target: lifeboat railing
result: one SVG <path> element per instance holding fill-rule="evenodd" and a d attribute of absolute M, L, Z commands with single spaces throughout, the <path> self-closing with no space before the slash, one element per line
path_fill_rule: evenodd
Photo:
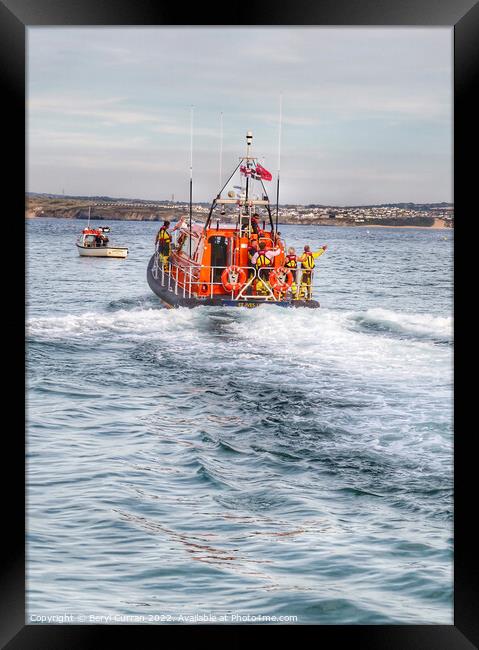
<path fill-rule="evenodd" d="M 275 295 L 270 286 L 268 280 L 270 269 L 264 268 L 256 269 L 252 267 L 248 267 L 248 270 L 251 275 L 236 297 L 239 301 L 240 299 L 255 300 L 270 299 L 274 301 L 278 301 L 278 299 Z M 254 283 L 260 281 L 262 286 L 262 290 L 266 293 L 252 294 L 246 294 L 247 289 Z M 268 272 L 268 276 L 265 277 L 264 272 Z"/>
<path fill-rule="evenodd" d="M 153 278 L 160 281 L 161 285 L 179 296 L 191 298 L 193 294 L 193 287 L 200 283 L 199 274 L 202 269 L 209 268 L 209 297 L 214 299 L 214 286 L 223 286 L 222 281 L 214 281 L 215 271 L 224 271 L 229 266 L 204 266 L 197 264 L 178 264 L 168 259 L 167 266 L 162 262 L 160 254 L 156 251 L 152 269 Z M 239 292 L 232 291 L 223 295 L 229 295 L 232 300 L 240 301 L 265 300 L 277 302 L 282 300 L 279 293 L 275 293 L 269 283 L 269 274 L 274 267 L 264 267 L 257 269 L 250 266 L 239 267 L 247 273 L 247 280 Z M 299 269 L 293 270 L 293 283 L 292 287 L 293 298 L 300 298 L 300 291 L 307 291 L 306 299 L 312 299 L 314 270 Z M 261 282 L 261 293 L 251 293 L 247 290 L 257 281 Z M 308 282 L 303 282 L 305 271 Z"/>
<path fill-rule="evenodd" d="M 265 288 L 267 289 L 266 294 L 258 294 L 258 295 L 246 293 L 248 289 L 258 278 L 257 271 L 250 266 L 236 267 L 243 270 L 244 270 L 247 276 L 247 280 L 240 290 L 239 292 L 232 291 L 228 292 L 232 300 L 238 301 L 245 300 L 264 300 L 266 296 L 272 300 L 277 301 L 276 297 L 267 284 Z M 210 269 L 208 286 L 210 286 L 209 297 L 212 298 L 216 295 L 214 291 L 214 286 L 224 287 L 222 281 L 214 281 L 215 271 L 220 271 L 222 272 L 230 266 L 214 266 L 206 267 L 201 267 Z"/>
<path fill-rule="evenodd" d="M 152 269 L 152 274 L 155 279 L 160 281 L 163 287 L 167 287 L 169 291 L 173 291 L 177 295 L 182 295 L 182 297 L 192 297 L 192 285 L 198 283 L 198 279 L 200 267 L 198 264 L 182 265 L 177 264 L 168 259 L 166 269 L 160 255 L 157 251 L 154 257 L 154 261 Z M 180 278 L 180 271 L 183 275 L 184 279 Z"/>

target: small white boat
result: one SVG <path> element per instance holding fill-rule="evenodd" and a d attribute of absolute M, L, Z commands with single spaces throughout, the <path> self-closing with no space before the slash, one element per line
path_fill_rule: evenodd
<path fill-rule="evenodd" d="M 80 256 L 101 257 L 126 258 L 128 255 L 128 248 L 124 247 L 99 246 L 95 244 L 91 244 L 88 240 L 89 234 L 85 235 L 82 235 L 83 241 L 77 242 L 76 245 Z"/>
<path fill-rule="evenodd" d="M 89 214 L 88 225 L 83 230 L 76 244 L 78 252 L 80 256 L 99 257 L 126 258 L 128 255 L 128 247 L 117 247 L 109 245 L 109 239 L 105 234 L 110 232 L 110 228 L 106 227 L 90 228 L 90 218 L 91 208 Z"/>

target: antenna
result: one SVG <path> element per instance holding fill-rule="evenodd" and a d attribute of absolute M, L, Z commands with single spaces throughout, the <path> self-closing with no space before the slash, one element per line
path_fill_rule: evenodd
<path fill-rule="evenodd" d="M 220 138 L 219 171 L 219 186 L 221 189 L 222 185 L 222 161 L 223 139 L 223 114 L 221 111 L 220 118 Z M 221 191 L 219 195 L 221 198 Z"/>
<path fill-rule="evenodd" d="M 246 168 L 250 167 L 249 161 L 250 157 L 250 148 L 252 144 L 253 136 L 252 131 L 247 131 L 246 138 L 247 145 L 246 158 Z M 244 213 L 246 214 L 249 192 L 249 175 L 246 175 L 246 182 L 245 201 L 244 205 L 245 209 Z"/>
<path fill-rule="evenodd" d="M 278 141 L 278 160 L 277 183 L 276 210 L 276 220 L 275 229 L 277 233 L 278 227 L 279 201 L 280 172 L 281 146 L 282 117 L 282 94 L 280 94 L 279 109 L 279 118 Z"/>
<path fill-rule="evenodd" d="M 91 205 L 89 206 L 88 221 L 87 228 L 91 227 L 90 226 L 91 210 Z"/>
<path fill-rule="evenodd" d="M 192 227 L 192 196 L 193 174 L 193 116 L 194 108 L 195 107 L 191 106 L 190 111 L 190 193 L 189 216 L 189 228 L 190 232 L 189 243 L 189 255 L 191 259 L 192 247 L 192 239 L 191 235 Z"/>

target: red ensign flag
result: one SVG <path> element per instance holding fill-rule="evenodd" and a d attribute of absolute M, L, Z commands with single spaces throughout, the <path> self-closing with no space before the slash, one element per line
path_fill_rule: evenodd
<path fill-rule="evenodd" d="M 256 165 L 256 169 L 257 175 L 258 173 L 261 178 L 261 179 L 267 181 L 271 181 L 272 179 L 272 174 L 267 170 L 259 164 Z"/>

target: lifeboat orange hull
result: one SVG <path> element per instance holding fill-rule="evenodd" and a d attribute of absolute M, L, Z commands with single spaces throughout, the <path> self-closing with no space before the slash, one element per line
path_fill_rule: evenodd
<path fill-rule="evenodd" d="M 292 299 L 276 301 L 247 296 L 240 300 L 233 299 L 229 294 L 220 295 L 216 294 L 213 298 L 206 296 L 191 296 L 183 295 L 182 291 L 176 291 L 172 288 L 168 287 L 168 278 L 168 274 L 164 273 L 164 282 L 161 281 L 161 277 L 155 278 L 153 271 L 155 257 L 154 254 L 151 258 L 147 268 L 147 280 L 151 289 L 168 308 L 172 308 L 183 307 L 192 308 L 200 306 L 233 307 L 254 308 L 264 304 L 290 308 L 319 308 L 320 304 L 315 300 L 306 300 Z"/>

